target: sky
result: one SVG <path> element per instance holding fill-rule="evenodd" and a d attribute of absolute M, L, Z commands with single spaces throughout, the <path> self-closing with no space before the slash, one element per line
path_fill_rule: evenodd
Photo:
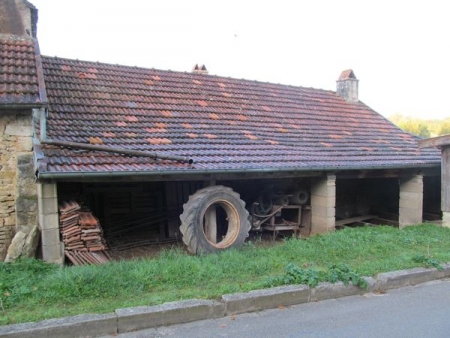
<path fill-rule="evenodd" d="M 38 38 L 42 55 L 168 70 L 189 72 L 195 64 L 205 64 L 210 74 L 214 75 L 330 90 L 336 90 L 336 81 L 343 70 L 352 69 L 359 80 L 359 99 L 386 117 L 396 113 L 414 117 L 443 119 L 450 116 L 450 2 L 445 0 L 380 0 L 374 1 L 352 0 L 258 0 L 121 0 L 28 0 L 39 9 Z"/>

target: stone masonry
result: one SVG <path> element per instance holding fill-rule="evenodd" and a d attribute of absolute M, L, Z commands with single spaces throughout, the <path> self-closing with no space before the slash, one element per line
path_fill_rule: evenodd
<path fill-rule="evenodd" d="M 21 256 L 34 256 L 38 244 L 37 213 L 37 200 L 32 147 L 32 124 L 31 111 L 24 110 L 15 112 L 2 111 L 0 115 L 0 230 L 0 260 L 13 260 Z"/>
<path fill-rule="evenodd" d="M 422 223 L 423 209 L 423 175 L 414 175 L 413 177 L 400 178 L 400 189 L 399 212 L 399 227 L 402 228 L 408 225 L 410 225 Z"/>
<path fill-rule="evenodd" d="M 311 234 L 324 233 L 335 230 L 335 215 L 336 193 L 336 175 L 329 174 L 324 178 L 313 182 L 311 190 L 311 212 L 312 216 L 311 223 Z"/>
<path fill-rule="evenodd" d="M 44 261 L 62 265 L 64 262 L 64 245 L 60 238 L 57 190 L 57 183 L 37 183 L 38 203 L 38 209 L 39 225 L 42 236 L 42 257 Z"/>

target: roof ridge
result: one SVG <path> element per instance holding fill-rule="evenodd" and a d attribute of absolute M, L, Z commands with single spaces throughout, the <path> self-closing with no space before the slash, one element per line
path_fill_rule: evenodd
<path fill-rule="evenodd" d="M 4 40 L 21 41 L 30 41 L 35 40 L 33 37 L 29 36 L 21 36 L 12 34 L 8 34 L 0 33 L 0 39 Z"/>
<path fill-rule="evenodd" d="M 116 67 L 130 69 L 145 70 L 149 70 L 163 73 L 180 74 L 187 75 L 193 78 L 207 80 L 210 78 L 237 81 L 243 81 L 248 83 L 257 84 L 262 84 L 278 86 L 297 88 L 324 92 L 331 93 L 336 93 L 336 90 L 329 90 L 321 88 L 317 88 L 304 86 L 281 83 L 277 83 L 273 82 L 256 80 L 241 78 L 226 76 L 218 75 L 209 73 L 208 75 L 202 74 L 194 73 L 190 71 L 180 71 L 168 69 L 166 71 L 165 69 L 151 68 L 140 66 L 133 66 L 121 64 L 96 61 L 85 60 L 66 58 L 67 57 L 51 56 L 41 55 L 43 61 L 46 59 L 67 61 L 97 65 Z"/>

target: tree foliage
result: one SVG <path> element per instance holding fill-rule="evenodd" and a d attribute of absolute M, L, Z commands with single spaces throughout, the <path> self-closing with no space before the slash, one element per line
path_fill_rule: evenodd
<path fill-rule="evenodd" d="M 418 136 L 424 138 L 439 136 L 443 135 L 450 134 L 450 117 L 442 120 L 436 119 L 424 119 L 402 115 L 403 114 L 394 114 L 389 117 L 389 120 L 403 130 L 410 133 Z"/>

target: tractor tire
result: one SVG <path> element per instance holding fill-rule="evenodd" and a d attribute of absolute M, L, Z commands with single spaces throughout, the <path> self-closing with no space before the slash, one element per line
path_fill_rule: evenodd
<path fill-rule="evenodd" d="M 180 230 L 183 235 L 182 239 L 187 246 L 188 250 L 193 254 L 211 253 L 220 251 L 225 249 L 241 247 L 248 235 L 251 226 L 248 220 L 249 213 L 245 208 L 245 202 L 240 199 L 240 195 L 230 188 L 223 186 L 211 186 L 200 190 L 190 196 L 188 202 L 183 205 L 183 212 L 180 216 L 181 223 Z M 207 219 L 211 219 L 211 216 L 214 220 L 212 226 Z M 211 231 L 211 227 L 216 228 Z M 224 216 L 221 218 L 216 216 Z"/>

